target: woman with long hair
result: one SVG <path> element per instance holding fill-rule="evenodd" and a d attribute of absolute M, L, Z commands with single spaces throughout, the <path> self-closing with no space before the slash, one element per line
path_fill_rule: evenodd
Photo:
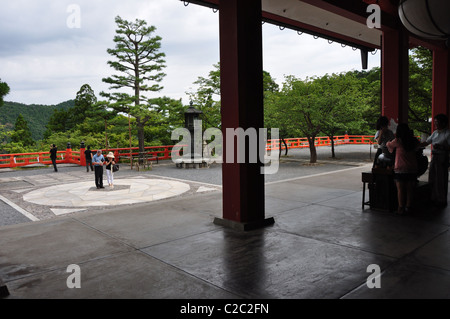
<path fill-rule="evenodd" d="M 415 185 L 416 185 L 418 168 L 416 156 L 416 151 L 419 145 L 419 141 L 415 138 L 413 132 L 406 123 L 402 123 L 397 126 L 396 134 L 396 138 L 392 141 L 385 143 L 390 152 L 394 152 L 396 149 L 396 154 L 394 168 L 394 178 L 397 187 L 398 203 L 398 214 L 403 214 L 408 213 L 411 211 Z"/>
<path fill-rule="evenodd" d="M 381 167 L 392 166 L 395 154 L 390 154 L 386 146 L 386 143 L 393 140 L 395 137 L 394 133 L 388 128 L 389 124 L 389 119 L 385 116 L 381 116 L 377 121 L 376 127 L 377 131 L 374 138 L 376 142 L 379 146 L 374 160 L 373 167 Z"/>

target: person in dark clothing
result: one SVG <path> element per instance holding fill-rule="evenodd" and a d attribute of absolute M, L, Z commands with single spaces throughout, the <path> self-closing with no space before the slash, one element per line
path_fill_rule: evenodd
<path fill-rule="evenodd" d="M 376 127 L 377 131 L 374 138 L 376 142 L 379 146 L 373 163 L 373 167 L 381 167 L 392 166 L 394 165 L 393 161 L 395 158 L 395 153 L 391 153 L 387 150 L 386 143 L 390 141 L 394 140 L 395 136 L 393 132 L 388 128 L 389 124 L 389 119 L 385 116 L 381 116 L 377 121 Z"/>
<path fill-rule="evenodd" d="M 55 144 L 53 144 L 51 145 L 50 154 L 50 158 L 52 162 L 54 169 L 55 172 L 59 171 L 57 169 L 56 163 L 57 155 L 57 148 Z"/>
<path fill-rule="evenodd" d="M 99 149 L 95 155 L 94 155 L 92 160 L 95 168 L 95 182 L 97 189 L 101 188 L 105 188 L 103 186 L 103 167 L 105 160 L 103 155 L 102 154 L 102 150 Z"/>
<path fill-rule="evenodd" d="M 85 153 L 86 165 L 86 169 L 88 173 L 89 171 L 89 166 L 92 172 L 93 170 L 94 172 L 94 168 L 92 162 L 93 153 L 90 149 L 90 146 L 88 146 L 84 153 Z"/>

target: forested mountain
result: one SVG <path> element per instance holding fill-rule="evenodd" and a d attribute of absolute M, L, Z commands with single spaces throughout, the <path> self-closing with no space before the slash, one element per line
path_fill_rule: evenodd
<path fill-rule="evenodd" d="M 27 122 L 31 132 L 33 140 L 37 141 L 43 139 L 43 134 L 46 129 L 45 127 L 49 120 L 55 109 L 62 110 L 66 110 L 74 106 L 74 100 L 70 100 L 54 105 L 28 105 L 15 102 L 5 101 L 4 104 L 0 109 L 0 125 L 6 125 L 7 130 L 13 130 L 17 118 L 20 113 Z"/>

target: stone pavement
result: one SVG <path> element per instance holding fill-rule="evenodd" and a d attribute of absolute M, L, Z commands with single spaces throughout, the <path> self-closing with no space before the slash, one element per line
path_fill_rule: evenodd
<path fill-rule="evenodd" d="M 201 184 L 189 181 L 179 181 L 165 177 L 159 178 L 150 174 L 151 171 L 132 171 L 126 165 L 122 165 L 122 170 L 115 174 L 114 188 L 108 186 L 104 175 L 104 189 L 96 189 L 94 182 L 94 172 L 86 173 L 82 167 L 71 165 L 60 165 L 59 172 L 55 173 L 52 169 L 41 168 L 31 171 L 23 169 L 19 172 L 0 173 L 0 199 L 21 212 L 21 214 L 34 221 L 41 220 L 83 211 L 96 211 L 118 206 L 126 206 L 166 199 L 174 197 L 217 190 L 220 186 Z M 14 221 L 3 220 L 0 224 L 6 225 L 14 223 Z M 10 176 L 15 173 L 20 176 Z"/>
<path fill-rule="evenodd" d="M 274 226 L 243 233 L 212 224 L 215 217 L 221 217 L 221 185 L 169 178 L 170 166 L 157 168 L 147 173 L 121 170 L 122 176 L 117 175 L 117 190 L 97 190 L 85 183 L 94 176 L 64 167 L 60 169 L 65 182 L 57 187 L 56 174 L 22 176 L 18 173 L 0 173 L 0 195 L 41 220 L 0 227 L 0 275 L 10 294 L 7 299 L 30 298 L 48 299 L 61 298 L 91 298 L 102 299 L 121 298 L 203 300 L 268 299 L 450 298 L 450 208 L 438 209 L 428 206 L 422 207 L 412 216 L 399 216 L 392 213 L 361 208 L 362 189 L 361 172 L 371 170 L 367 161 L 352 166 L 337 164 L 306 166 L 286 162 L 280 168 L 281 180 L 273 176 L 266 184 L 266 216 L 275 218 Z M 67 267 L 74 264 L 79 267 L 81 288 L 69 288 L 71 275 Z M 178 173 L 202 175 L 208 181 L 218 171 L 214 169 Z M 373 280 L 370 265 L 378 267 L 382 274 Z M 129 195 L 132 202 L 148 195 L 146 202 L 121 203 Z M 173 196 L 157 201 L 154 196 L 158 193 Z M 91 192 L 96 194 L 86 206 L 83 202 Z M 45 197 L 60 201 L 56 204 L 40 200 Z M 158 179 L 164 187 L 151 191 Z M 378 283 L 381 288 L 369 288 L 368 283 Z M 84 209 L 65 213 L 64 209 Z M 45 180 L 47 184 L 39 186 L 34 184 Z M 141 195 L 130 196 L 132 189 Z M 10 184 L 15 189 L 7 189 L 4 184 Z M 122 198 L 121 191 L 128 194 Z"/>

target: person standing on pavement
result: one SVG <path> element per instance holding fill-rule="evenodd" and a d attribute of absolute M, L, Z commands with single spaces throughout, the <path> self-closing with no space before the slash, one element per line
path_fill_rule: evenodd
<path fill-rule="evenodd" d="M 115 158 L 113 153 L 111 152 L 109 152 L 107 156 L 106 167 L 106 174 L 108 183 L 110 188 L 114 188 L 113 181 L 114 183 L 113 172 L 113 166 L 115 163 L 114 158 Z"/>
<path fill-rule="evenodd" d="M 393 160 L 395 157 L 395 153 L 391 154 L 386 147 L 386 143 L 395 139 L 394 133 L 388 128 L 389 124 L 389 119 L 385 116 L 381 116 L 377 121 L 376 127 L 377 131 L 374 138 L 376 142 L 379 146 L 373 163 L 373 167 L 380 167 L 393 166 Z"/>
<path fill-rule="evenodd" d="M 92 157 L 92 161 L 94 166 L 95 172 L 95 184 L 98 190 L 100 188 L 104 188 L 103 185 L 103 167 L 105 160 L 104 156 L 102 154 L 102 150 L 98 149 L 96 154 Z"/>
<path fill-rule="evenodd" d="M 450 137 L 450 131 L 448 127 L 449 120 L 445 114 L 439 114 L 434 117 L 434 122 L 436 129 L 428 139 L 420 144 L 424 147 L 432 144 L 432 156 L 429 168 L 429 183 L 431 187 L 431 199 L 434 205 L 440 207 L 447 207 L 447 201 L 448 187 L 449 175 L 448 171 L 449 165 Z"/>
<path fill-rule="evenodd" d="M 87 148 L 84 153 L 85 153 L 86 167 L 87 172 L 89 172 L 89 166 L 91 169 L 91 171 L 95 171 L 94 170 L 92 162 L 93 153 L 90 149 L 90 146 L 87 146 Z"/>
<path fill-rule="evenodd" d="M 56 163 L 57 155 L 57 148 L 55 144 L 51 144 L 51 148 L 49 154 L 50 152 L 50 158 L 52 162 L 54 169 L 55 172 L 59 171 L 57 169 Z"/>
<path fill-rule="evenodd" d="M 396 154 L 394 168 L 394 179 L 397 187 L 398 207 L 398 214 L 410 213 L 412 208 L 414 192 L 417 178 L 418 167 L 416 155 L 416 151 L 420 144 L 413 132 L 406 123 L 400 123 L 397 127 L 395 139 L 386 143 L 387 149 L 392 153 L 396 149 Z"/>

